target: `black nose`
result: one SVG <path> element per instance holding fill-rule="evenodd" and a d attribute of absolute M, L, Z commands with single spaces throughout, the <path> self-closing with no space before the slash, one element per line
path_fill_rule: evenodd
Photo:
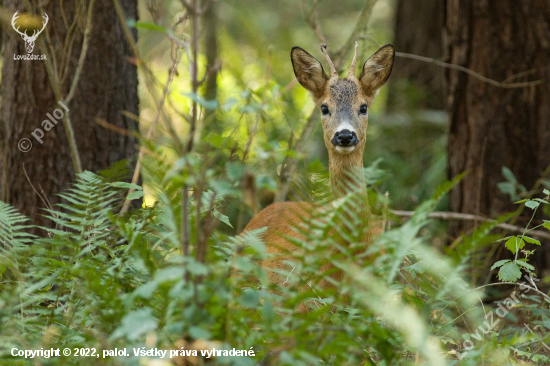
<path fill-rule="evenodd" d="M 357 145 L 359 141 L 355 132 L 350 131 L 346 129 L 345 129 L 335 133 L 334 137 L 332 138 L 331 143 L 335 146 L 339 146 L 346 147 L 355 146 Z"/>

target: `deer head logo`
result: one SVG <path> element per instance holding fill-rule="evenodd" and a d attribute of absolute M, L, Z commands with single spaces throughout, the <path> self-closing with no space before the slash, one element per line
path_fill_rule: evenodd
<path fill-rule="evenodd" d="M 18 11 L 16 11 L 12 18 L 12 23 L 11 21 L 12 26 L 16 32 L 20 34 L 25 42 L 25 47 L 28 54 L 32 53 L 35 43 L 37 38 L 45 28 L 48 22 L 48 18 L 47 14 L 44 14 L 45 21 L 42 28 L 38 31 L 34 29 L 32 36 L 28 36 L 26 32 L 19 31 L 19 25 L 16 29 L 16 25 L 15 22 L 18 17 Z"/>

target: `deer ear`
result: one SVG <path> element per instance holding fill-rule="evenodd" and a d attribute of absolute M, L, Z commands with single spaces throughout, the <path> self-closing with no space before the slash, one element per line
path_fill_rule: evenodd
<path fill-rule="evenodd" d="M 395 55 L 394 45 L 389 44 L 384 46 L 383 46 L 377 51 L 364 63 L 359 80 L 366 95 L 375 96 L 380 87 L 385 84 L 391 73 Z"/>
<path fill-rule="evenodd" d="M 303 87 L 312 93 L 315 98 L 319 98 L 324 92 L 326 83 L 329 78 L 325 73 L 320 62 L 307 52 L 299 47 L 293 47 L 291 53 L 291 59 L 295 75 L 297 79 Z"/>

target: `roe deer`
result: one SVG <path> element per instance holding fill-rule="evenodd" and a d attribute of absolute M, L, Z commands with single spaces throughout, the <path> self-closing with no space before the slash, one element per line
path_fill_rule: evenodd
<path fill-rule="evenodd" d="M 326 148 L 328 149 L 331 190 L 332 198 L 336 199 L 353 190 L 366 190 L 362 174 L 351 174 L 363 168 L 363 153 L 365 145 L 368 120 L 368 111 L 379 89 L 387 80 L 390 75 L 394 59 L 394 45 L 385 45 L 373 54 L 364 64 L 359 78 L 355 77 L 357 46 L 356 42 L 354 56 L 347 78 L 340 78 L 326 50 L 326 45 L 320 46 L 330 67 L 330 77 L 326 75 L 320 62 L 300 47 L 292 47 L 291 58 L 295 75 L 300 84 L 311 93 L 312 98 L 321 111 L 321 120 Z M 263 268 L 292 272 L 293 268 L 288 263 L 297 248 L 283 236 L 301 237 L 292 227 L 310 215 L 313 209 L 323 209 L 304 202 L 286 202 L 272 204 L 261 211 L 246 226 L 242 232 L 267 227 L 262 237 L 270 254 L 275 254 L 261 264 Z M 343 274 L 328 263 L 321 268 L 322 273 L 330 271 L 330 276 L 336 280 L 340 280 Z M 373 227 L 365 230 L 364 237 L 360 242 L 365 243 L 365 250 L 371 237 L 380 232 L 380 228 Z M 269 282 L 283 284 L 285 278 L 275 271 L 268 271 Z M 367 202 L 361 209 L 361 215 L 371 215 Z M 318 283 L 323 289 L 332 286 L 328 281 L 322 280 Z"/>

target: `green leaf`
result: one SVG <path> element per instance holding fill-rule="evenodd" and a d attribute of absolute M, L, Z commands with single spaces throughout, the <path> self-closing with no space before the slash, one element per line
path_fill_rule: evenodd
<path fill-rule="evenodd" d="M 514 183 L 510 182 L 501 182 L 497 184 L 497 187 L 501 192 L 510 196 L 511 200 L 517 200 L 518 197 L 516 193 L 516 186 Z"/>
<path fill-rule="evenodd" d="M 504 246 L 508 249 L 514 254 L 519 250 L 520 250 L 524 247 L 525 243 L 521 238 L 520 240 L 521 236 L 514 236 L 507 240 Z"/>
<path fill-rule="evenodd" d="M 225 215 L 216 210 L 212 210 L 214 211 L 212 212 L 213 216 L 230 227 L 233 228 L 228 216 Z"/>
<path fill-rule="evenodd" d="M 525 268 L 530 271 L 534 271 L 535 270 L 534 266 L 531 265 L 527 263 L 522 260 L 518 260 L 517 262 L 516 260 L 516 264 Z"/>
<path fill-rule="evenodd" d="M 542 325 L 543 325 L 548 329 L 550 329 L 550 318 L 546 317 L 548 316 L 542 315 L 542 323 L 541 321 Z"/>
<path fill-rule="evenodd" d="M 548 364 L 547 361 L 550 360 L 550 358 L 546 357 L 545 355 L 539 354 L 535 354 L 529 357 L 532 361 L 539 362 L 543 362 L 543 364 Z"/>
<path fill-rule="evenodd" d="M 502 168 L 502 174 L 506 180 L 515 184 L 517 183 L 517 181 L 512 171 L 508 168 L 504 166 Z"/>
<path fill-rule="evenodd" d="M 136 340 L 142 335 L 157 328 L 158 323 L 156 318 L 152 314 L 152 308 L 143 308 L 129 313 L 122 318 L 121 324 L 111 335 L 110 339 L 125 338 L 132 340 Z"/>
<path fill-rule="evenodd" d="M 252 308 L 256 307 L 259 303 L 260 299 L 260 296 L 258 291 L 253 289 L 245 289 L 242 294 L 240 298 L 240 304 L 244 307 Z"/>
<path fill-rule="evenodd" d="M 169 267 L 167 268 L 161 269 L 156 272 L 153 280 L 148 282 L 134 290 L 132 296 L 135 297 L 150 298 L 160 285 L 166 282 L 175 281 L 183 277 L 184 269 L 181 267 Z"/>
<path fill-rule="evenodd" d="M 496 262 L 491 268 L 492 271 L 494 269 L 500 267 L 506 263 L 512 261 L 508 259 L 504 259 L 506 260 L 501 260 Z"/>
<path fill-rule="evenodd" d="M 132 27 L 150 30 L 165 33 L 169 30 L 167 29 L 154 23 L 148 22 L 139 22 L 133 19 L 128 19 L 126 24 L 130 27 Z"/>
<path fill-rule="evenodd" d="M 194 93 L 184 93 L 182 92 L 181 94 L 188 97 L 195 102 L 206 109 L 212 110 L 218 108 L 219 104 L 217 100 L 207 100 L 202 97 L 201 96 Z"/>
<path fill-rule="evenodd" d="M 208 267 L 202 263 L 198 262 L 194 260 L 190 260 L 187 264 L 187 268 L 191 274 L 199 276 L 203 276 L 208 274 Z"/>
<path fill-rule="evenodd" d="M 526 242 L 540 246 L 541 246 L 540 240 L 539 242 L 538 240 L 525 236 L 523 238 Z"/>
<path fill-rule="evenodd" d="M 498 276 L 501 281 L 508 282 L 516 282 L 521 276 L 521 271 L 517 265 L 513 262 L 511 262 L 506 264 L 500 268 Z"/>
<path fill-rule="evenodd" d="M 127 201 L 131 200 L 138 199 L 142 198 L 144 194 L 143 191 L 134 191 L 128 195 L 126 199 Z"/>
<path fill-rule="evenodd" d="M 550 221 L 546 220 L 543 220 L 543 227 L 550 230 Z"/>
<path fill-rule="evenodd" d="M 527 207 L 533 209 L 537 208 L 540 204 L 539 202 L 532 200 L 530 200 L 525 203 L 526 208 Z"/>
<path fill-rule="evenodd" d="M 132 189 L 141 191 L 142 189 L 142 187 L 136 184 L 124 182 L 116 182 L 108 184 L 113 187 L 127 189 Z"/>
<path fill-rule="evenodd" d="M 550 195 L 550 191 L 547 189 L 543 189 L 543 193 L 547 195 Z"/>
<path fill-rule="evenodd" d="M 496 240 L 496 242 L 506 241 L 513 237 L 514 236 L 510 236 Z"/>

